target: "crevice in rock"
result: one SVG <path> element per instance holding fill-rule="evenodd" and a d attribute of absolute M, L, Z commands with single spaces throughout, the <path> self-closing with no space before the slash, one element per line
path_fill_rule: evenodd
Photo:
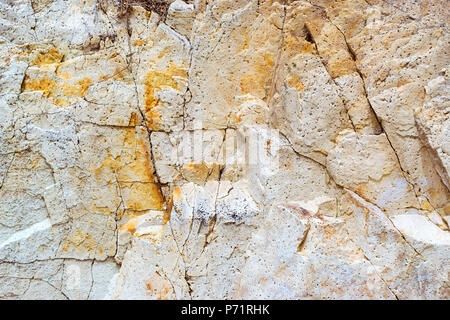
<path fill-rule="evenodd" d="M 12 165 L 15 158 L 16 152 L 13 152 L 12 155 L 11 159 L 4 174 L 0 184 L 0 191 L 3 187 L 4 183 L 6 180 L 8 174 L 10 170 Z"/>
<path fill-rule="evenodd" d="M 402 238 L 404 241 L 416 254 L 418 256 L 424 261 L 426 261 L 426 260 L 409 241 L 407 241 L 405 236 L 395 225 L 391 218 L 385 213 L 383 209 L 379 208 L 377 205 L 370 201 L 360 196 L 360 195 L 353 191 L 346 188 L 343 189 L 348 192 L 357 202 L 366 207 L 375 211 L 377 210 L 389 221 L 391 225 L 398 233 Z M 374 206 L 371 209 L 370 206 Z"/>
<path fill-rule="evenodd" d="M 420 208 L 420 203 L 419 196 L 422 196 L 425 198 L 433 209 L 436 210 L 426 195 L 422 193 L 419 195 L 416 189 L 416 185 L 413 180 L 408 173 L 404 168 L 402 164 L 399 156 L 390 138 L 388 133 L 385 129 L 382 122 L 379 118 L 375 110 L 372 105 L 368 95 L 364 77 L 361 71 L 358 67 L 356 61 L 356 57 L 357 55 L 355 51 L 351 46 L 347 40 L 346 36 L 342 30 L 328 18 L 328 21 L 335 26 L 337 30 L 341 33 L 346 44 L 348 49 L 348 51 L 351 55 L 355 63 L 355 69 L 362 81 L 365 97 L 382 131 L 381 133 L 384 133 L 389 144 L 397 160 L 400 169 L 405 180 L 410 186 L 413 193 L 418 203 L 418 208 Z M 425 214 L 426 219 L 434 224 L 436 224 L 426 215 Z M 447 226 L 448 227 L 447 223 L 443 220 L 442 220 Z M 440 226 L 437 227 L 441 228 Z"/>
<path fill-rule="evenodd" d="M 309 221 L 307 227 L 302 236 L 302 238 L 299 243 L 297 247 L 297 252 L 302 252 L 305 246 L 308 235 L 309 234 L 310 228 Z"/>
<path fill-rule="evenodd" d="M 94 283 L 93 270 L 93 266 L 95 261 L 93 260 L 91 263 L 90 268 L 90 272 L 91 282 L 87 297 L 86 299 L 89 300 L 91 293 Z"/>
<path fill-rule="evenodd" d="M 349 235 L 348 234 L 349 239 L 363 254 L 365 260 L 368 261 L 377 275 L 382 281 L 385 285 L 389 292 L 394 296 L 396 300 L 400 300 L 396 293 L 394 291 L 388 284 L 387 282 L 376 269 L 376 265 L 369 259 L 364 251 L 361 247 L 357 246 L 355 242 L 353 241 Z"/>
<path fill-rule="evenodd" d="M 133 53 L 131 45 L 131 29 L 129 23 L 129 15 L 127 14 L 125 18 L 126 27 L 128 31 L 128 37 L 127 41 L 128 45 L 129 53 L 127 56 L 127 63 L 129 71 L 134 83 L 137 107 L 142 119 L 142 126 L 144 126 L 148 134 L 148 138 L 150 151 L 150 158 L 153 168 L 152 172 L 157 184 L 159 187 L 159 191 L 163 199 L 164 205 L 166 205 L 166 201 L 164 193 L 162 190 L 162 183 L 156 168 L 156 163 L 153 148 L 151 137 L 152 131 L 148 128 L 147 124 L 147 120 L 148 120 L 146 116 L 142 110 L 140 101 L 139 96 L 139 92 L 136 79 L 134 75 L 132 66 L 133 60 Z M 140 64 L 138 61 L 138 67 Z"/>
<path fill-rule="evenodd" d="M 344 100 L 340 95 L 340 87 L 336 82 L 335 80 L 329 72 L 327 66 L 324 62 L 324 58 L 320 55 L 316 41 L 313 36 L 312 33 L 308 27 L 306 23 L 305 25 L 306 39 L 310 39 L 311 41 L 310 42 L 314 44 L 315 52 L 324 68 L 337 89 L 337 92 L 346 112 L 347 117 L 351 125 L 354 132 L 358 132 L 354 123 L 349 113 L 349 111 L 347 105 Z"/>
<path fill-rule="evenodd" d="M 274 64 L 272 72 L 272 76 L 270 82 L 269 93 L 266 102 L 268 106 L 270 106 L 271 100 L 275 92 L 276 84 L 277 72 L 279 67 L 281 55 L 281 53 L 284 43 L 284 29 L 287 15 L 287 11 L 286 4 L 284 4 L 283 7 L 283 14 L 282 25 L 280 31 L 280 35 L 279 46 L 277 52 L 277 54 L 274 61 Z"/>
<path fill-rule="evenodd" d="M 363 89 L 366 100 L 381 130 L 382 131 L 378 134 L 385 132 L 382 122 L 379 118 L 370 101 L 368 95 L 364 78 L 362 73 L 358 67 L 357 62 L 357 57 L 356 53 L 347 41 L 345 33 L 335 24 L 328 17 L 328 20 L 341 34 L 347 47 L 347 50 L 350 54 L 354 62 L 355 70 L 358 74 L 363 84 Z"/>

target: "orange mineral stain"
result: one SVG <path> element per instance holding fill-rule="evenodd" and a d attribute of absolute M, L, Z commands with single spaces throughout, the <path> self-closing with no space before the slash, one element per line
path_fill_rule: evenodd
<path fill-rule="evenodd" d="M 128 125 L 131 126 L 136 126 L 137 124 L 137 114 L 134 112 L 132 112 L 130 116 L 130 119 Z"/>
<path fill-rule="evenodd" d="M 163 219 L 163 223 L 164 225 L 168 222 L 170 221 L 172 208 L 173 208 L 173 195 L 167 202 L 166 209 L 164 210 Z"/>
<path fill-rule="evenodd" d="M 141 39 L 137 39 L 133 41 L 133 44 L 136 46 L 143 46 L 145 43 L 145 41 Z"/>

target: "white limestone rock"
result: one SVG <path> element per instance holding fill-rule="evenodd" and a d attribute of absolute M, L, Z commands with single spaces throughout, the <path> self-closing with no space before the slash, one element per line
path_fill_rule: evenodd
<path fill-rule="evenodd" d="M 449 185 L 450 149 L 448 101 L 449 30 L 445 2 L 424 0 L 414 1 L 350 0 L 338 1 L 224 0 L 166 1 L 165 10 L 148 11 L 138 3 L 125 10 L 111 0 L 21 0 L 0 2 L 0 299 L 449 299 L 450 201 Z"/>

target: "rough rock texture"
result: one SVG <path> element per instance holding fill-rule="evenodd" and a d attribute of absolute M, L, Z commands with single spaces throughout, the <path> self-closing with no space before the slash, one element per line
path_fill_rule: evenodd
<path fill-rule="evenodd" d="M 448 2 L 440 0 L 197 0 L 193 1 L 25 0 L 0 0 L 0 299 L 260 299 L 449 299 L 450 263 L 450 106 Z"/>

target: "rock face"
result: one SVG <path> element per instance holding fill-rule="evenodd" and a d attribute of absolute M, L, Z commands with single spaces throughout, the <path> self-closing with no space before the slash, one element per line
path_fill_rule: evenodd
<path fill-rule="evenodd" d="M 450 152 L 449 13 L 446 1 L 436 0 L 224 0 L 166 1 L 138 0 L 134 5 L 110 0 L 1 0 L 0 13 L 0 299 L 450 299 Z"/>

